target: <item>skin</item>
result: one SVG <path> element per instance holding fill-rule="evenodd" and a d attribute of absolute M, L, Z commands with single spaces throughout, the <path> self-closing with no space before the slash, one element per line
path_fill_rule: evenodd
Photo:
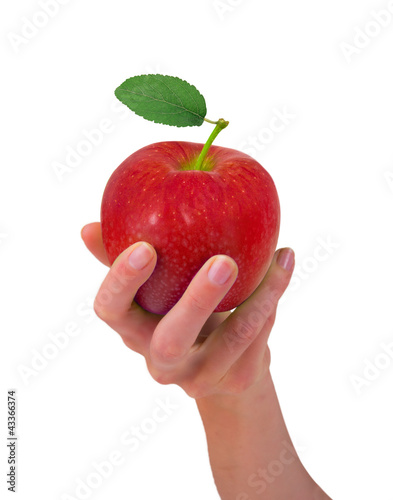
<path fill-rule="evenodd" d="M 147 312 L 133 301 L 138 288 L 148 279 L 154 269 L 157 257 L 153 247 L 149 245 L 151 259 L 143 269 L 134 270 L 129 263 L 128 257 L 142 242 L 136 243 L 124 251 L 110 267 L 103 245 L 100 223 L 92 223 L 82 228 L 82 237 L 86 246 L 96 258 L 110 269 L 97 294 L 94 305 L 96 315 L 119 333 L 126 346 L 144 356 L 149 372 L 156 381 L 162 384 L 177 384 L 191 397 L 195 399 L 206 433 L 211 467 L 218 491 L 222 500 L 325 500 L 329 498 L 308 474 L 294 449 L 282 415 L 270 372 L 270 353 L 267 343 L 275 318 L 278 301 L 289 284 L 294 266 L 293 250 L 287 248 L 276 251 L 267 274 L 252 295 L 233 312 L 212 313 L 235 281 L 238 271 L 235 261 L 227 256 L 214 256 L 202 266 L 177 304 L 164 316 Z M 208 271 L 217 258 L 230 270 L 230 277 L 220 286 L 209 279 Z"/>

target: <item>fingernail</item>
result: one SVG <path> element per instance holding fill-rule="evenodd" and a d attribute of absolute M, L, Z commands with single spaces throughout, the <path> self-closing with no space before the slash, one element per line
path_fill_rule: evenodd
<path fill-rule="evenodd" d="M 150 248 L 146 243 L 142 243 L 137 247 L 133 250 L 128 259 L 130 266 L 136 270 L 140 270 L 144 268 L 151 260 L 153 258 L 153 254 Z"/>
<path fill-rule="evenodd" d="M 292 270 L 294 266 L 294 254 L 293 250 L 289 248 L 285 248 L 285 249 L 280 250 L 277 260 L 277 264 L 284 269 L 288 271 Z"/>
<path fill-rule="evenodd" d="M 228 262 L 226 258 L 222 257 L 218 257 L 213 263 L 210 268 L 208 272 L 208 277 L 210 281 L 214 284 L 218 285 L 222 285 L 226 283 L 232 274 L 233 270 L 233 266 Z"/>

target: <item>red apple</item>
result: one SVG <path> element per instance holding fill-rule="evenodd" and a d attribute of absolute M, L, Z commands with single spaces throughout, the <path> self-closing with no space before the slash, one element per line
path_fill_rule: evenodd
<path fill-rule="evenodd" d="M 154 247 L 158 257 L 157 264 L 151 276 L 138 291 L 135 298 L 136 302 L 147 311 L 164 315 L 176 304 L 199 269 L 211 257 L 218 254 L 228 255 L 236 261 L 239 269 L 238 279 L 214 311 L 221 312 L 235 308 L 248 298 L 260 283 L 269 266 L 275 250 L 279 233 L 280 213 L 278 195 L 272 179 L 268 173 L 256 160 L 244 153 L 228 148 L 211 146 L 204 161 L 204 170 L 192 170 L 204 145 L 188 142 L 161 142 L 144 147 L 130 156 L 114 171 L 107 184 L 103 197 L 101 211 L 101 224 L 104 245 L 111 265 L 120 253 L 135 242 L 146 241 Z"/>

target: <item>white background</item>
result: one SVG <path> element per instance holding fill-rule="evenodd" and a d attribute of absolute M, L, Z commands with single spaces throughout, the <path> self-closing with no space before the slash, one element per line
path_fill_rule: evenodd
<path fill-rule="evenodd" d="M 276 1 L 234 0 L 213 1 L 153 0 L 143 2 L 63 1 L 49 19 L 42 16 L 44 1 L 1 2 L 1 78 L 0 268 L 1 284 L 1 492 L 6 491 L 6 390 L 15 387 L 19 394 L 18 498 L 47 500 L 77 498 L 75 487 L 94 473 L 93 463 L 107 461 L 115 449 L 124 460 L 84 499 L 218 499 L 210 470 L 204 433 L 194 402 L 175 386 L 160 386 L 149 377 L 143 358 L 125 348 L 118 335 L 94 316 L 91 303 L 107 271 L 85 248 L 79 233 L 85 223 L 99 220 L 102 192 L 111 173 L 134 150 L 160 140 L 206 141 L 212 127 L 178 129 L 146 122 L 115 103 L 114 89 L 128 77 L 144 73 L 174 74 L 194 84 L 206 97 L 209 119 L 227 118 L 231 123 L 215 144 L 247 150 L 272 174 L 281 200 L 282 218 L 279 246 L 292 246 L 297 260 L 294 279 L 280 307 L 270 341 L 273 376 L 290 434 L 309 473 L 336 500 L 392 500 L 393 355 L 384 354 L 383 343 L 393 345 L 392 309 L 393 113 L 393 20 L 384 15 L 376 26 L 372 12 L 393 7 L 387 0 Z M 56 162 L 65 164 L 67 152 L 85 140 L 84 132 L 100 127 L 104 119 L 109 128 L 100 144 L 94 145 L 76 167 L 59 177 L 54 168 Z M 158 399 L 178 407 L 132 451 L 120 441 L 125 431 L 142 424 L 149 430 Z M 292 118 L 273 138 L 266 129 L 276 112 L 285 110 Z M 78 334 L 68 338 L 68 345 L 53 352 L 53 335 L 75 327 Z M 352 55 L 344 55 L 343 42 L 354 46 Z M 35 30 L 25 26 L 32 21 L 44 25 Z M 41 363 L 40 370 L 21 375 Z M 373 35 L 367 40 L 359 29 Z M 263 136 L 272 140 L 263 147 Z M 252 141 L 260 146 L 250 150 Z"/>

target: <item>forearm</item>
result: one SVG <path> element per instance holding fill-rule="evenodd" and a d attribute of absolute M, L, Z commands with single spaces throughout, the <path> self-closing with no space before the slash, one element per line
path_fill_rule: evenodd
<path fill-rule="evenodd" d="M 294 448 L 285 424 L 271 377 L 269 373 L 262 382 L 239 395 L 223 396 L 211 396 L 197 400 L 197 405 L 203 421 L 207 438 L 211 467 L 218 491 L 223 500 L 252 500 L 256 499 L 293 500 L 325 500 L 329 498 L 315 483 L 304 468 Z"/>

